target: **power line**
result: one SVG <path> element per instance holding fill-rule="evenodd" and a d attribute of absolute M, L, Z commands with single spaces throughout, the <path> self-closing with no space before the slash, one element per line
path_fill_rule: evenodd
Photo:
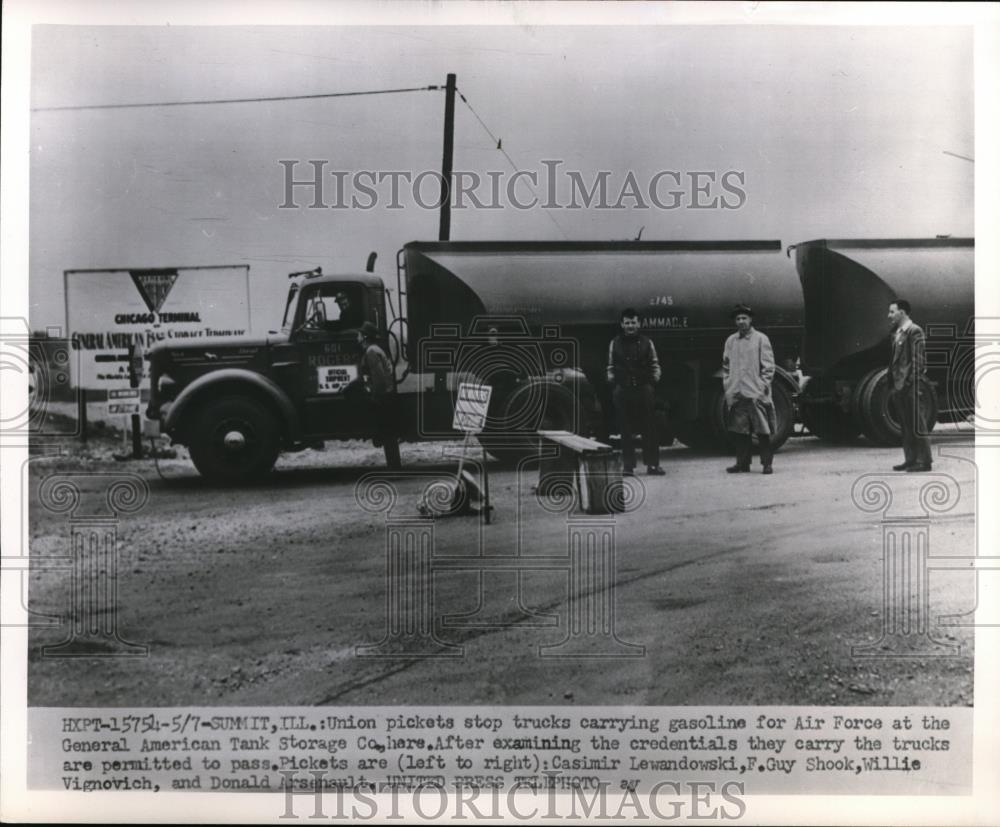
<path fill-rule="evenodd" d="M 495 147 L 506 159 L 516 174 L 522 172 L 507 152 L 502 146 L 502 139 L 497 137 L 489 128 L 465 97 L 459 90 L 456 90 L 460 98 L 495 144 Z M 543 213 L 552 221 L 557 228 L 564 239 L 568 239 L 568 235 L 549 210 L 543 209 Z M 537 193 L 532 186 L 533 193 L 537 198 Z"/>
<path fill-rule="evenodd" d="M 945 150 L 942 150 L 943 154 L 944 154 L 974 163 L 974 158 L 973 158 L 953 152 Z"/>
<path fill-rule="evenodd" d="M 142 108 L 153 107 L 167 107 L 269 102 L 278 101 L 307 100 L 389 94 L 438 90 L 444 88 L 438 85 L 431 86 L 350 92 L 247 98 L 152 102 L 41 107 L 32 108 L 30 112 L 73 111 Z"/>

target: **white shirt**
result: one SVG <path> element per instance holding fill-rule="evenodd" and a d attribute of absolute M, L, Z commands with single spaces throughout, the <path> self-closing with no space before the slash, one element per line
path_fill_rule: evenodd
<path fill-rule="evenodd" d="M 913 324 L 912 320 L 910 318 L 906 318 L 898 327 L 895 336 L 895 342 L 897 345 L 901 342 L 903 335 Z"/>

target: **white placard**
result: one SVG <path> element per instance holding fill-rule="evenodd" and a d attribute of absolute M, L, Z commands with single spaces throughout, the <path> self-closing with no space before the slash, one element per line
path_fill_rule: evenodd
<path fill-rule="evenodd" d="M 357 378 L 358 374 L 357 365 L 333 365 L 331 366 L 323 366 L 316 368 L 317 374 L 317 393 L 322 394 L 334 394 L 342 392 L 346 386 Z"/>
<path fill-rule="evenodd" d="M 460 383 L 456 400 L 452 428 L 468 433 L 479 433 L 484 429 L 491 396 L 492 388 L 487 385 L 480 385 L 469 383 Z"/>
<path fill-rule="evenodd" d="M 108 391 L 107 410 L 109 416 L 140 414 L 140 409 L 141 401 L 139 388 L 129 388 L 127 389 L 112 389 Z"/>

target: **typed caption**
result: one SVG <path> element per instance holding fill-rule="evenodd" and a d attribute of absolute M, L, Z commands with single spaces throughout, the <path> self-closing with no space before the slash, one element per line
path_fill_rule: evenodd
<path fill-rule="evenodd" d="M 365 791 L 374 793 L 422 788 L 555 791 L 648 790 L 662 782 L 743 783 L 747 794 L 805 793 L 964 794 L 971 788 L 972 708 L 683 707 L 614 708 L 493 707 L 209 708 L 101 709 L 36 708 L 29 710 L 29 788 L 74 791 Z"/>

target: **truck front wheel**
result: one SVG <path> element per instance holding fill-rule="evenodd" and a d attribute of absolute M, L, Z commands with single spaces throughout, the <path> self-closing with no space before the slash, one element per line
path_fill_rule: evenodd
<path fill-rule="evenodd" d="M 252 399 L 234 396 L 208 402 L 195 416 L 190 446 L 192 461 L 201 475 L 213 481 L 232 483 L 261 477 L 272 469 L 280 449 L 279 426 L 277 418 L 267 407 Z"/>

